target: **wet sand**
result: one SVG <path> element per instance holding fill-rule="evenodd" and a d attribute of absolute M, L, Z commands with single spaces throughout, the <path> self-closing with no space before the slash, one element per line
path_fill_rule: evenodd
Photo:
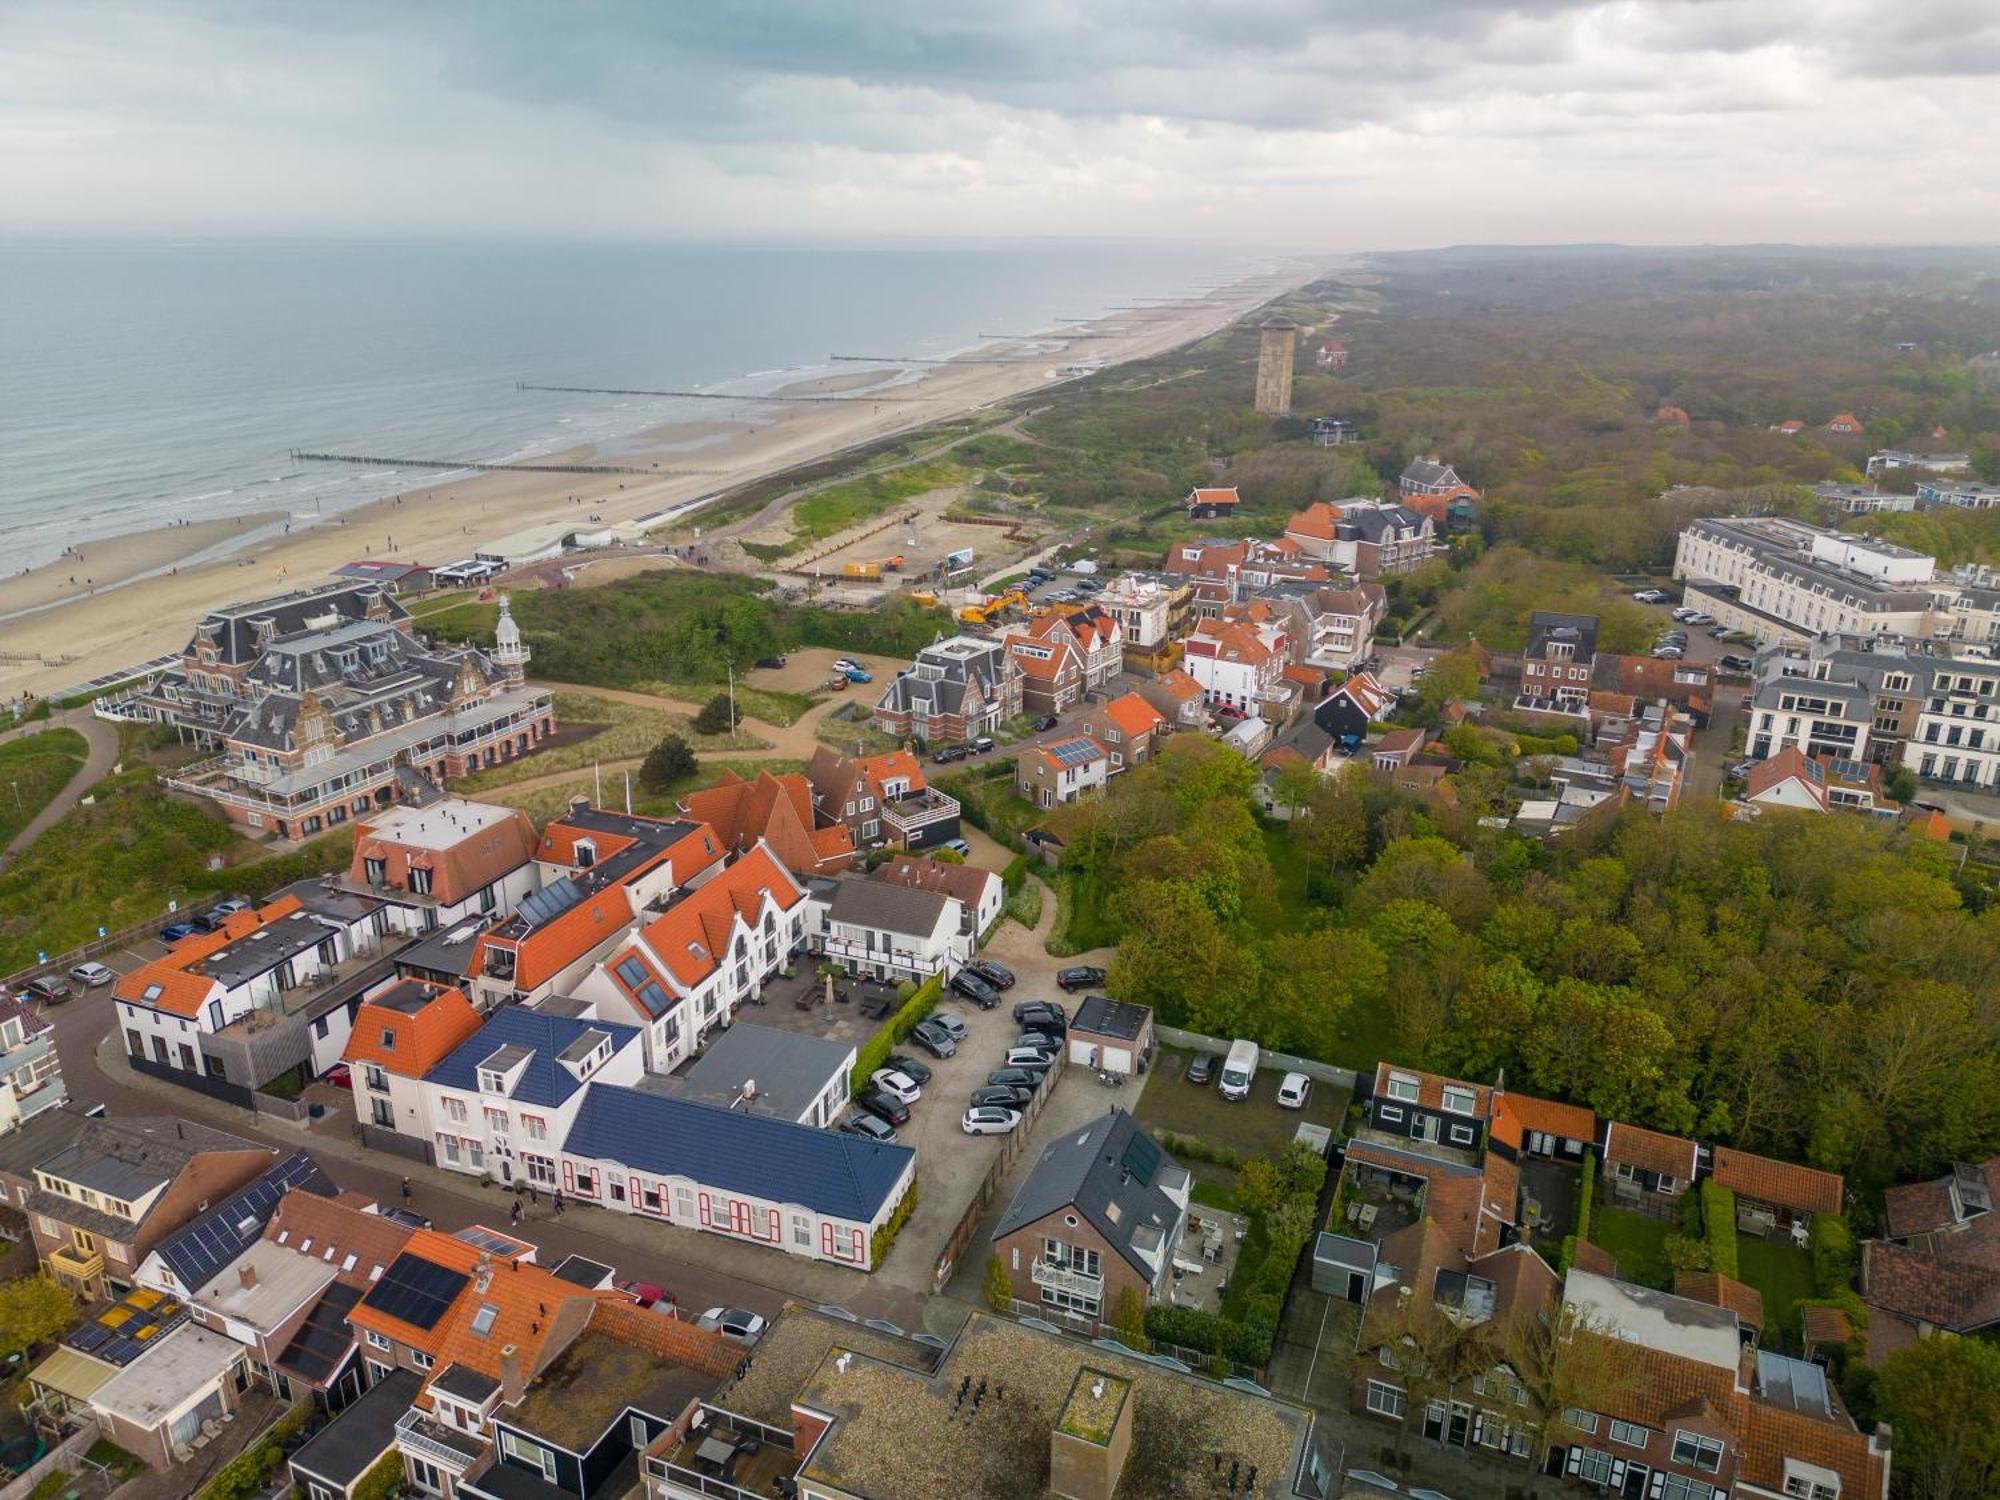
<path fill-rule="evenodd" d="M 1 583 L 0 651 L 0 700 L 21 691 L 50 692 L 182 647 L 197 619 L 218 604 L 254 599 L 323 582 L 335 567 L 367 557 L 444 565 L 532 525 L 573 520 L 580 526 L 636 520 L 845 449 L 1015 396 L 1053 381 L 1057 366 L 1083 357 L 1109 364 L 1164 352 L 1206 334 L 1320 273 L 1323 267 L 1295 261 L 1277 273 L 1237 284 L 1180 311 L 1020 365 L 953 363 L 924 367 L 920 378 L 897 387 L 897 402 L 846 401 L 775 406 L 768 421 L 672 424 L 676 434 L 653 442 L 689 442 L 689 428 L 728 427 L 727 435 L 708 433 L 692 451 L 620 449 L 617 462 L 657 464 L 660 476 L 551 474 L 517 471 L 483 473 L 340 512 L 324 525 L 264 538 L 235 555 L 110 589 L 100 574 L 97 593 L 21 616 L 31 599 L 11 581 Z M 89 543 L 86 557 L 116 556 L 128 577 L 195 555 L 194 540 L 221 521 Z M 801 395 L 861 390 L 899 372 L 871 369 L 802 383 Z M 587 447 L 548 457 L 550 462 L 589 462 L 592 450 Z"/>
<path fill-rule="evenodd" d="M 34 569 L 17 573 L 0 581 L 0 635 L 6 632 L 8 618 L 48 608 L 61 602 L 80 600 L 157 570 L 163 570 L 272 525 L 282 525 L 286 518 L 282 511 L 268 511 L 98 539 L 84 543 L 79 551 Z"/>

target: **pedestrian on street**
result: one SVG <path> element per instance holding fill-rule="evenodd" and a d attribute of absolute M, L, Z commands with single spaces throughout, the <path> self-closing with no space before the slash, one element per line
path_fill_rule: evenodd
<path fill-rule="evenodd" d="M 561 1190 L 557 1189 L 553 1194 L 552 1203 L 555 1216 L 560 1217 L 564 1213 L 565 1205 Z"/>
<path fill-rule="evenodd" d="M 510 1222 L 517 1225 L 521 1222 L 523 1214 L 522 1205 L 517 1197 L 510 1206 Z"/>
<path fill-rule="evenodd" d="M 402 1201 L 407 1205 L 412 1201 L 413 1192 L 410 1176 L 406 1175 L 402 1177 L 401 1188 Z"/>

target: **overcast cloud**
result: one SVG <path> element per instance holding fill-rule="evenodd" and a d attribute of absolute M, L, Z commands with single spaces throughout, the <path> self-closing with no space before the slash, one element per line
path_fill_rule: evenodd
<path fill-rule="evenodd" d="M 673 237 L 1155 235 L 1350 249 L 1476 241 L 1995 241 L 2000 229 L 2000 5 L 1993 0 L 1373 0 L 1022 0 L 1006 5 L 945 0 L 614 0 L 592 4 L 92 4 L 85 0 L 5 0 L 0 18 L 0 225 L 32 230 Z"/>

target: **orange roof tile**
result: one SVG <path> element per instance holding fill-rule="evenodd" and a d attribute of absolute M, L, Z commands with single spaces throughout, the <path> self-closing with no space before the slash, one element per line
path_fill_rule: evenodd
<path fill-rule="evenodd" d="M 484 1274 L 474 1268 L 474 1278 L 434 1330 L 431 1348 L 437 1372 L 456 1364 L 495 1379 L 502 1378 L 501 1350 L 515 1348 L 524 1381 L 530 1379 L 590 1322 L 585 1305 L 614 1299 L 631 1306 L 629 1298 L 623 1292 L 586 1290 L 543 1267 L 516 1259 L 492 1264 Z M 484 1308 L 495 1309 L 489 1322 L 482 1317 Z M 555 1342 L 559 1328 L 567 1336 Z"/>
<path fill-rule="evenodd" d="M 516 953 L 513 986 L 527 992 L 551 980 L 566 967 L 584 957 L 599 944 L 611 938 L 631 920 L 634 911 L 625 885 L 613 884 L 601 888 L 524 937 L 504 944 Z M 484 955 L 496 942 L 491 932 L 480 935 L 474 952 L 478 972 L 483 972 Z"/>
<path fill-rule="evenodd" d="M 1615 1121 L 1607 1129 L 1605 1159 L 1611 1163 L 1624 1163 L 1640 1169 L 1674 1177 L 1682 1186 L 1691 1183 L 1695 1172 L 1696 1144 L 1690 1140 L 1647 1130 Z"/>
<path fill-rule="evenodd" d="M 1673 1287 L 1675 1295 L 1734 1312 L 1744 1325 L 1761 1331 L 1764 1326 L 1764 1308 L 1761 1295 L 1756 1289 L 1732 1278 L 1713 1271 L 1681 1270 L 1676 1273 Z"/>
<path fill-rule="evenodd" d="M 449 1310 L 429 1329 L 420 1328 L 368 1304 L 365 1297 L 348 1312 L 349 1321 L 357 1327 L 371 1330 L 436 1357 L 453 1325 L 453 1315 Z M 416 1230 L 401 1252 L 414 1255 L 428 1262 L 471 1277 L 477 1271 L 480 1257 L 486 1253 L 466 1242 L 433 1230 Z M 470 1282 L 453 1303 L 454 1311 L 471 1293 Z"/>
<path fill-rule="evenodd" d="M 1720 1145 L 1714 1149 L 1713 1174 L 1716 1181 L 1739 1196 L 1803 1212 L 1840 1213 L 1844 1198 L 1844 1180 L 1839 1174 L 1772 1159 Z"/>
<path fill-rule="evenodd" d="M 1378 1100 L 1391 1099 L 1388 1083 L 1391 1074 L 1415 1079 L 1419 1088 L 1415 1103 L 1432 1110 L 1443 1110 L 1443 1089 L 1448 1085 L 1471 1090 L 1473 1097 L 1472 1113 L 1462 1117 L 1472 1121 L 1488 1117 L 1492 1091 L 1488 1087 L 1411 1068 L 1401 1067 L 1385 1061 L 1378 1063 L 1373 1097 Z"/>
<path fill-rule="evenodd" d="M 1158 676 L 1157 682 L 1169 695 L 1184 702 L 1203 697 L 1204 691 L 1198 682 L 1184 670 L 1177 668 Z"/>
<path fill-rule="evenodd" d="M 341 1283 L 365 1290 L 402 1251 L 415 1231 L 380 1214 L 368 1212 L 338 1200 L 329 1200 L 307 1192 L 292 1191 L 282 1197 L 263 1231 L 263 1239 L 332 1264 Z M 355 1258 L 351 1267 L 346 1264 L 348 1256 Z"/>
<path fill-rule="evenodd" d="M 429 985 L 407 978 L 372 1000 L 365 1000 L 356 1012 L 342 1060 L 352 1064 L 373 1064 L 399 1076 L 420 1078 L 480 1028 L 480 1018 L 464 994 L 455 987 Z M 392 997 L 407 1003 L 414 991 L 428 997 L 414 1010 L 377 1002 Z"/>
<path fill-rule="evenodd" d="M 367 860 L 382 860 L 389 885 L 406 890 L 412 867 L 431 871 L 430 894 L 443 906 L 466 900 L 534 857 L 538 841 L 531 818 L 521 809 L 505 809 L 504 816 L 481 827 L 470 829 L 448 846 L 436 850 L 399 843 L 393 830 L 401 818 L 390 820 L 387 832 L 382 829 L 382 814 L 358 824 L 348 879 L 360 885 L 368 885 Z M 469 806 L 456 798 L 439 805 L 447 817 L 451 805 Z M 406 816 L 425 816 L 413 809 L 396 810 Z M 433 827 L 446 818 L 432 818 Z"/>
<path fill-rule="evenodd" d="M 1311 503 L 1305 510 L 1293 515 L 1287 523 L 1287 533 L 1331 542 L 1335 537 L 1337 524 L 1341 514 L 1339 507 L 1323 501 Z"/>
<path fill-rule="evenodd" d="M 642 929 L 643 951 L 631 944 L 612 957 L 611 970 L 627 953 L 645 959 L 646 952 L 656 957 L 682 992 L 697 986 L 715 971 L 721 957 L 727 955 L 734 933 L 734 920 L 739 914 L 753 926 L 767 891 L 781 910 L 790 910 L 806 897 L 766 844 L 759 843 L 715 877 L 678 900 Z"/>
<path fill-rule="evenodd" d="M 1105 717 L 1128 737 L 1138 738 L 1165 726 L 1167 721 L 1160 713 L 1135 692 L 1129 692 L 1106 703 L 1103 710 Z"/>
<path fill-rule="evenodd" d="M 1188 503 L 1234 505 L 1238 503 L 1240 498 L 1237 488 L 1205 487 L 1196 486 L 1191 492 Z"/>
<path fill-rule="evenodd" d="M 257 931 L 261 927 L 301 909 L 301 904 L 295 896 L 285 895 L 256 910 L 242 910 L 228 914 L 214 931 L 190 935 L 176 943 L 167 954 L 120 977 L 113 987 L 113 997 L 185 1017 L 196 1017 L 217 986 L 206 976 L 189 972 L 195 964 Z"/>
<path fill-rule="evenodd" d="M 1597 1132 L 1597 1116 L 1588 1108 L 1527 1095 L 1495 1091 L 1495 1117 L 1504 1112 L 1517 1122 L 1522 1130 L 1541 1133 L 1586 1143 L 1595 1142 Z"/>

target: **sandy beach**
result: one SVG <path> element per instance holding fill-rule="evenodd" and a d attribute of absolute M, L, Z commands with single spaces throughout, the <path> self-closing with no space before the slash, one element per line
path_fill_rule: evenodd
<path fill-rule="evenodd" d="M 648 435 L 652 452 L 619 450 L 617 463 L 658 465 L 660 477 L 490 472 L 339 512 L 319 525 L 258 526 L 253 517 L 172 527 L 87 544 L 81 572 L 68 560 L 0 584 L 0 701 L 22 692 L 51 693 L 183 646 L 199 616 L 219 604 L 261 597 L 323 582 L 334 568 L 358 559 L 392 557 L 443 565 L 523 528 L 574 517 L 579 525 L 633 520 L 875 439 L 1016 396 L 1055 380 L 1057 365 L 1086 360 L 1108 365 L 1165 351 L 1212 331 L 1320 272 L 1321 266 L 1302 263 L 1220 290 L 1170 313 L 1120 325 L 1116 317 L 1082 330 L 1109 334 L 1018 365 L 958 362 L 929 366 L 893 392 L 899 400 L 868 401 L 863 392 L 903 372 L 874 368 L 794 383 L 783 395 L 849 394 L 850 400 L 745 406 L 741 418 L 673 424 Z M 240 532 L 245 536 L 264 533 L 227 557 L 189 563 Z M 548 456 L 547 462 L 590 462 L 588 447 Z M 95 579 L 95 591 L 80 596 L 67 581 L 71 573 Z"/>

